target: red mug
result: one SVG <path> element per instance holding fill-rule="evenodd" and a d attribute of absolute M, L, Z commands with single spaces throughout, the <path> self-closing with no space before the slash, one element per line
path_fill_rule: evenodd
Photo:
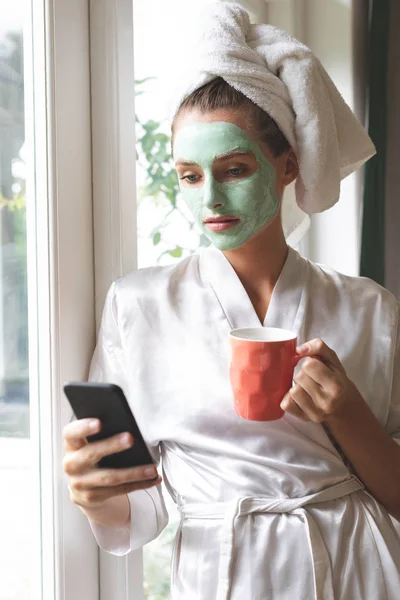
<path fill-rule="evenodd" d="M 230 332 L 231 357 L 230 370 L 230 378 L 233 391 L 235 409 L 238 415 L 247 420 L 264 421 L 271 421 L 280 419 L 284 414 L 280 404 L 286 393 L 292 386 L 294 369 L 300 359 L 296 353 L 297 339 L 296 334 L 288 330 L 266 327 L 235 329 Z"/>

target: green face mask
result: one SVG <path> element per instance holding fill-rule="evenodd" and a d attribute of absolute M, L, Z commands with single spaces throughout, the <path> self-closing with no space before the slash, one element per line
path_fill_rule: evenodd
<path fill-rule="evenodd" d="M 177 134 L 174 143 L 174 158 L 197 164 L 204 173 L 202 187 L 189 187 L 189 183 L 181 188 L 182 195 L 192 212 L 202 231 L 215 246 L 221 250 L 232 250 L 239 247 L 271 221 L 277 213 L 279 206 L 279 199 L 276 190 L 276 173 L 274 167 L 270 164 L 257 143 L 251 140 L 241 128 L 228 122 L 215 122 L 211 123 L 195 123 L 182 128 Z M 216 181 L 212 169 L 216 157 L 234 150 L 253 152 L 259 167 L 251 176 L 232 181 L 220 182 Z M 211 231 L 203 222 L 206 217 L 227 216 L 240 218 L 240 222 L 223 231 Z"/>

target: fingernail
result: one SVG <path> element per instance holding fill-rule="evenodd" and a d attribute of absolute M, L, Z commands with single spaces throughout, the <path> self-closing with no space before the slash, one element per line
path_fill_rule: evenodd
<path fill-rule="evenodd" d="M 131 438 L 130 434 L 122 434 L 120 437 L 120 439 L 121 443 L 125 446 L 130 446 L 131 444 Z"/>
<path fill-rule="evenodd" d="M 95 430 L 98 429 L 99 425 L 99 421 L 97 420 L 91 420 L 88 425 L 91 430 Z"/>
<path fill-rule="evenodd" d="M 155 468 L 151 467 L 147 467 L 149 468 L 144 469 L 144 476 L 147 477 L 151 478 L 156 476 L 157 473 L 156 472 Z"/>
<path fill-rule="evenodd" d="M 310 348 L 308 344 L 304 344 L 302 345 L 297 347 L 296 350 L 299 353 L 308 352 Z"/>

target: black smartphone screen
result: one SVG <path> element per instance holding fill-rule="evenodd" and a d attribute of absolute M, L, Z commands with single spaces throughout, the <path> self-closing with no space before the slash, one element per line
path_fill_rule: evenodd
<path fill-rule="evenodd" d="M 99 461 L 98 466 L 104 468 L 126 468 L 140 466 L 155 463 L 142 436 L 122 389 L 118 385 L 104 383 L 82 382 L 70 382 L 64 386 L 64 391 L 77 418 L 77 419 L 90 418 L 95 418 L 100 420 L 102 424 L 100 432 L 86 437 L 89 442 L 100 440 L 127 431 L 131 433 L 134 439 L 133 446 L 120 452 L 105 456 Z"/>

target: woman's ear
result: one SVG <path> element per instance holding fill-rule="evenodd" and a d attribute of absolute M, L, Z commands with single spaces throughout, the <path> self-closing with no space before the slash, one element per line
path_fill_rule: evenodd
<path fill-rule="evenodd" d="M 297 157 L 293 149 L 291 148 L 286 156 L 282 181 L 283 185 L 287 186 L 295 180 L 299 174 L 299 167 Z"/>

